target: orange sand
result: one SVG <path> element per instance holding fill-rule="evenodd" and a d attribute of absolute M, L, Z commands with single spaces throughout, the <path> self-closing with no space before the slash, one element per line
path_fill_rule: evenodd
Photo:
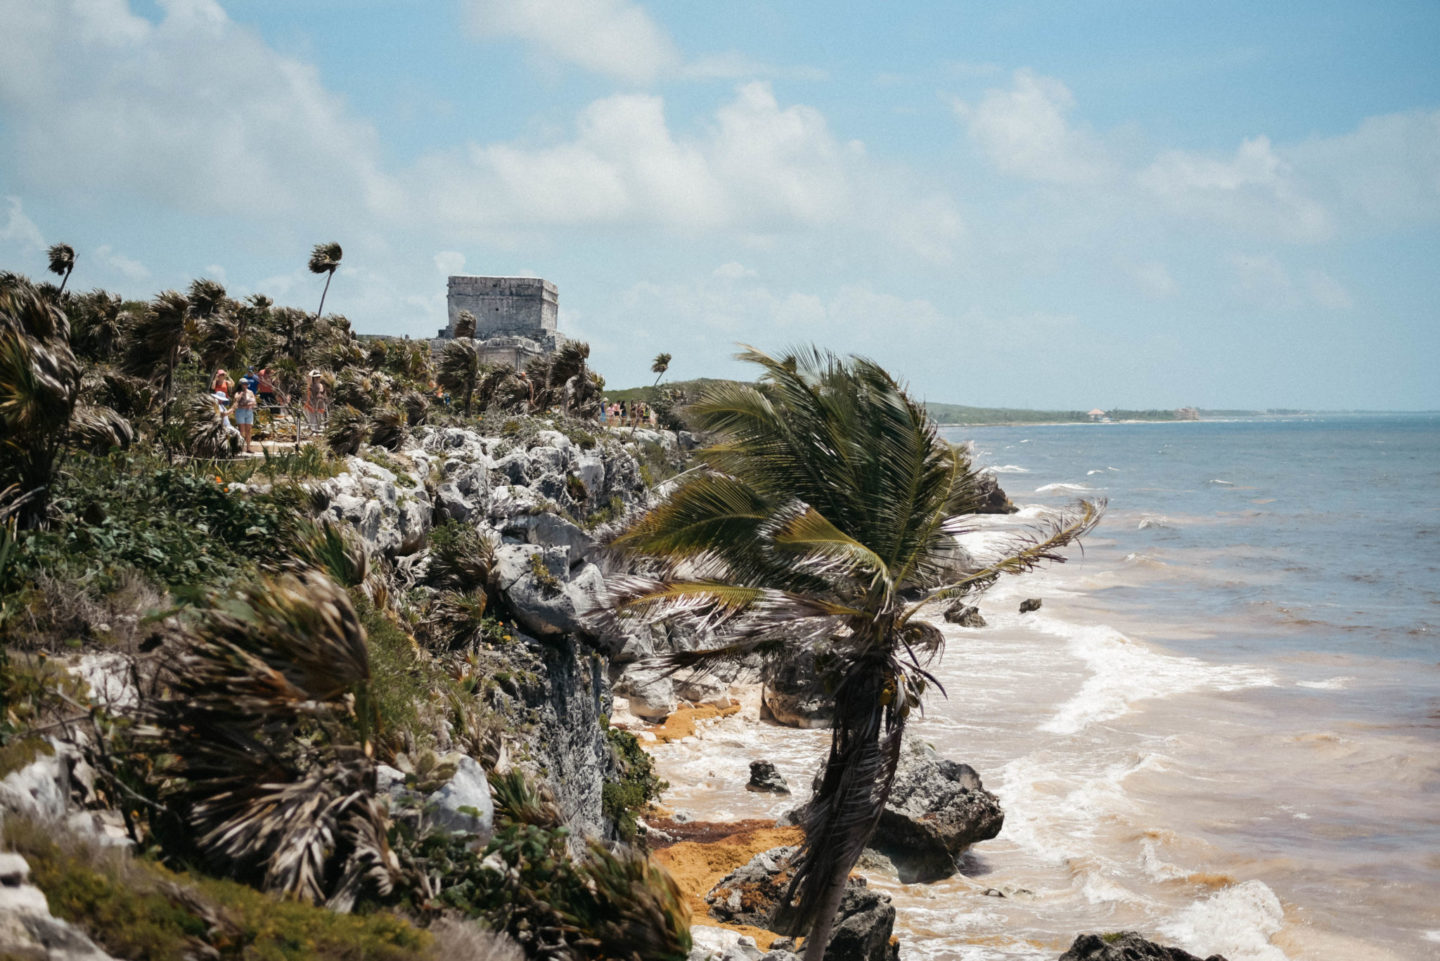
<path fill-rule="evenodd" d="M 679 708 L 668 717 L 663 725 L 648 728 L 660 743 L 667 743 L 694 735 L 696 721 L 712 718 L 729 716 L 740 712 L 740 704 L 732 699 L 728 706 L 722 707 L 707 705 Z"/>
<path fill-rule="evenodd" d="M 803 833 L 799 827 L 761 828 L 740 832 L 713 842 L 681 842 L 654 852 L 653 859 L 663 865 L 675 880 L 693 914 L 692 922 L 724 927 L 754 938 L 761 950 L 767 950 L 779 934 L 750 926 L 722 923 L 710 917 L 704 897 L 722 877 L 746 863 L 755 855 L 775 847 L 802 843 Z"/>

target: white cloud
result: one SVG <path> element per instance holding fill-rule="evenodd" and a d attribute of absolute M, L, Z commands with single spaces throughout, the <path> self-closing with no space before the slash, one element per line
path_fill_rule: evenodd
<path fill-rule="evenodd" d="M 1293 162 L 1297 177 L 1304 179 L 1312 191 L 1326 197 L 1347 221 L 1368 228 L 1385 227 L 1440 220 L 1440 110 L 1367 117 L 1349 134 L 1309 140 L 1284 151 Z"/>
<path fill-rule="evenodd" d="M 1319 269 L 1307 269 L 1298 282 L 1274 254 L 1233 254 L 1229 259 L 1236 279 L 1236 291 L 1244 301 L 1268 310 L 1287 311 L 1310 307 L 1316 307 L 1327 310 L 1345 310 L 1353 306 L 1353 298 L 1341 283 Z"/>
<path fill-rule="evenodd" d="M 958 117 L 966 124 L 969 135 L 995 167 L 1007 174 L 1029 180 L 1070 184 L 1094 182 L 1106 177 L 1111 166 L 1104 144 L 1094 134 L 1073 128 L 1065 118 L 1074 106 L 1074 96 L 1061 81 L 1023 69 L 1015 72 L 1011 89 L 989 89 L 977 105 L 957 101 L 952 105 Z"/>
<path fill-rule="evenodd" d="M 22 254 L 29 254 L 45 249 L 46 245 L 38 227 L 24 212 L 20 198 L 6 195 L 5 200 L 8 209 L 5 213 L 5 223 L 0 229 L 0 242 L 7 247 L 14 247 Z"/>
<path fill-rule="evenodd" d="M 739 280 L 756 276 L 756 271 L 737 262 L 728 262 L 718 267 L 712 272 L 712 276 L 726 280 Z"/>
<path fill-rule="evenodd" d="M 211 0 L 166 0 L 159 23 L 132 14 L 125 0 L 55 0 L 41 4 L 12 0 L 0 4 L 0 96 L 6 111 L 7 135 L 1 147 L 25 182 L 37 188 L 84 201 L 120 192 L 180 210 L 247 215 L 262 211 L 315 214 L 349 212 L 358 204 L 373 204 L 387 189 L 376 165 L 378 139 L 370 125 L 351 117 L 343 101 L 324 88 L 314 67 L 273 51 L 254 31 L 237 25 Z"/>
<path fill-rule="evenodd" d="M 573 138 L 543 146 L 516 144 L 469 145 L 465 150 L 423 157 L 409 177 L 408 211 L 424 221 L 474 228 L 555 224 L 644 223 L 686 228 L 832 222 L 846 213 L 854 191 L 850 167 L 864 159 L 861 146 L 837 142 L 820 111 L 804 105 L 780 106 L 766 82 L 741 85 L 734 99 L 718 109 L 708 130 L 696 137 L 680 140 L 670 131 L 661 97 L 626 93 L 594 101 L 580 113 Z"/>
<path fill-rule="evenodd" d="M 148 279 L 151 275 L 149 269 L 140 261 L 115 252 L 110 245 L 106 244 L 96 248 L 95 254 L 98 260 L 106 267 L 129 280 L 140 281 Z M 222 267 L 212 265 L 206 268 L 206 274 L 224 283 L 225 273 Z"/>
<path fill-rule="evenodd" d="M 572 64 L 632 84 L 645 84 L 680 66 L 680 56 L 671 39 L 640 6 L 627 0 L 468 0 L 468 23 L 473 33 L 481 37 L 515 38 L 533 46 L 538 56 Z"/>
<path fill-rule="evenodd" d="M 440 273 L 447 276 L 462 274 L 466 260 L 465 256 L 460 252 L 447 250 L 436 253 L 434 257 L 435 266 Z"/>
<path fill-rule="evenodd" d="M 782 78 L 812 82 L 822 82 L 829 78 L 828 72 L 820 68 L 805 66 L 781 67 L 755 60 L 737 51 L 702 55 L 685 64 L 678 73 L 682 78 L 696 80 L 743 80 Z"/>
<path fill-rule="evenodd" d="M 1137 177 L 1140 186 L 1174 213 L 1293 241 L 1314 242 L 1327 239 L 1334 233 L 1331 216 L 1323 205 L 1305 194 L 1298 184 L 1291 165 L 1275 152 L 1267 136 L 1244 140 L 1231 159 L 1220 159 L 1178 150 L 1163 153 Z"/>

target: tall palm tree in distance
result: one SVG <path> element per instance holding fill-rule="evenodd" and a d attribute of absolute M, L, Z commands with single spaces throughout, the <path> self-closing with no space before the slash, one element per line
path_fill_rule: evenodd
<path fill-rule="evenodd" d="M 779 659 L 812 650 L 836 705 L 831 744 L 819 785 L 801 820 L 806 835 L 775 922 L 779 929 L 808 933 L 805 961 L 820 961 L 850 872 L 879 820 L 894 779 L 907 718 L 935 679 L 926 669 L 944 646 L 942 632 L 921 617 L 926 603 L 984 590 L 1002 574 L 1031 570 L 1095 526 L 1103 506 L 1081 502 L 1042 531 L 1033 531 L 983 570 L 960 570 L 954 563 L 954 535 L 981 504 L 967 456 L 941 438 L 927 413 L 878 365 L 809 348 L 775 358 L 749 348 L 739 356 L 763 368 L 759 384 L 716 384 L 689 411 L 699 426 L 720 439 L 701 454 L 706 465 L 612 543 L 619 551 L 647 559 L 654 573 L 616 579 L 613 610 L 649 623 L 673 617 L 690 617 L 715 630 L 719 645 L 667 656 L 670 667 L 715 668 L 757 653 Z"/>
<path fill-rule="evenodd" d="M 63 294 L 70 275 L 74 268 L 75 262 L 75 251 L 69 244 L 58 243 L 48 247 L 48 267 L 51 272 L 63 278 L 59 290 L 59 294 Z"/>
<path fill-rule="evenodd" d="M 316 244 L 311 253 L 308 264 L 309 270 L 315 274 L 326 274 L 327 278 L 318 310 L 316 315 L 317 321 L 323 314 L 323 306 L 333 274 L 340 264 L 343 254 L 341 246 L 334 242 Z"/>
<path fill-rule="evenodd" d="M 668 370 L 672 355 L 668 353 L 660 353 L 654 359 L 651 366 L 651 372 L 656 374 L 656 380 L 652 386 L 657 386 L 660 380 Z"/>

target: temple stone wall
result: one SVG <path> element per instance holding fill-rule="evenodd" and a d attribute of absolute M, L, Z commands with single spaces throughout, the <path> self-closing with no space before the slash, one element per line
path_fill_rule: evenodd
<path fill-rule="evenodd" d="M 454 338 L 458 314 L 463 310 L 469 310 L 477 318 L 476 339 L 485 339 L 498 336 L 515 335 L 544 341 L 557 330 L 558 292 L 556 284 L 537 278 L 507 277 L 490 277 L 458 275 L 448 277 L 448 327 L 440 332 L 441 338 Z"/>

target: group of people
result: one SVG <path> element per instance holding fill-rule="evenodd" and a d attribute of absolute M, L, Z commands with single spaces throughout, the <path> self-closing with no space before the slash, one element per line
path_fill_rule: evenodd
<path fill-rule="evenodd" d="M 269 410 L 272 416 L 289 401 L 288 397 L 278 390 L 274 373 L 267 367 L 258 371 L 251 365 L 239 380 L 232 382 L 226 370 L 218 369 L 212 378 L 210 393 L 222 413 L 233 418 L 234 429 L 240 436 L 246 453 L 252 452 L 252 437 L 257 409 L 262 406 Z M 309 427 L 314 431 L 320 431 L 328 421 L 329 393 L 320 370 L 311 370 L 304 390 L 303 407 Z"/>
<path fill-rule="evenodd" d="M 627 426 L 634 427 L 647 425 L 653 427 L 657 425 L 656 413 L 649 405 L 641 401 L 622 401 L 601 404 L 601 422 L 609 426 Z"/>

